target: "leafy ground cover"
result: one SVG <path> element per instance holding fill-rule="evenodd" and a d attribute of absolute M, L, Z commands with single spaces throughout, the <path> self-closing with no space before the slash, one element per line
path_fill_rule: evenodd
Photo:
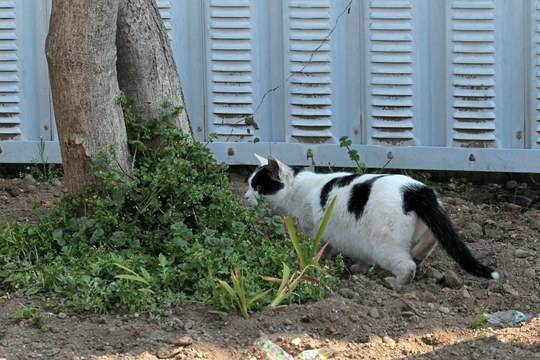
<path fill-rule="evenodd" d="M 159 358 L 196 359 L 268 359 L 255 344 L 260 335 L 269 335 L 272 340 L 292 354 L 311 348 L 329 347 L 337 359 L 534 359 L 540 351 L 540 242 L 540 189 L 533 183 L 491 184 L 480 186 L 461 181 L 442 184 L 441 188 L 448 210 L 460 233 L 480 259 L 494 266 L 503 273 L 505 279 L 499 284 L 470 276 L 463 272 L 439 249 L 426 261 L 412 284 L 397 292 L 385 279 L 389 274 L 377 270 L 368 276 L 345 276 L 338 289 L 326 299 L 302 304 L 288 304 L 255 312 L 246 320 L 234 311 L 226 316 L 211 313 L 216 307 L 199 303 L 183 303 L 164 312 L 158 322 L 142 311 L 137 318 L 114 314 L 77 313 L 47 309 L 48 298 L 41 293 L 30 296 L 22 289 L 0 297 L 0 359 L 155 359 Z M 43 210 L 54 208 L 63 192 L 62 182 L 40 183 L 27 179 L 0 179 L 0 224 L 10 220 L 33 223 L 32 204 L 38 202 Z M 481 307 L 490 312 L 513 309 L 532 315 L 532 319 L 514 326 L 503 327 L 482 323 L 475 329 L 470 329 Z M 232 174 L 232 186 L 239 196 L 246 190 L 245 177 Z M 512 203 L 529 199 L 527 209 Z"/>
<path fill-rule="evenodd" d="M 264 279 L 282 277 L 283 268 L 288 269 L 294 274 L 298 269 L 295 249 L 286 236 L 282 218 L 272 215 L 263 207 L 247 207 L 233 192 L 225 166 L 217 164 L 204 144 L 193 142 L 176 129 L 170 120 L 179 110 L 165 107 L 160 120 L 166 126 L 160 127 L 157 121 L 149 121 L 132 114 L 122 98 L 133 163 L 131 170 L 117 168 L 113 148 L 94 163 L 95 176 L 102 182 L 75 196 L 63 196 L 53 210 L 36 217 L 33 223 L 8 220 L 0 230 L 0 293 L 8 294 L 20 291 L 27 295 L 38 295 L 47 298 L 46 309 L 53 311 L 134 314 L 146 311 L 158 319 L 168 307 L 187 301 L 211 304 L 220 314 L 240 310 L 245 317 L 269 304 L 275 306 L 285 300 L 297 303 L 323 298 L 338 282 L 326 274 L 338 274 L 343 268 L 341 259 L 325 262 L 324 268 L 309 274 L 315 281 L 314 286 L 299 280 L 294 292 L 288 291 L 287 278 L 281 287 Z M 273 301 L 279 290 L 280 302 Z M 297 240 L 307 244 L 305 236 Z"/>

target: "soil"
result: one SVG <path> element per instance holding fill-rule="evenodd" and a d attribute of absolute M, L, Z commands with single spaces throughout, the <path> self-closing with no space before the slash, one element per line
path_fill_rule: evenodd
<path fill-rule="evenodd" d="M 292 355 L 311 349 L 329 348 L 336 359 L 540 359 L 540 187 L 533 183 L 520 183 L 512 180 L 501 185 L 493 184 L 478 185 L 446 183 L 440 191 L 452 219 L 473 252 L 481 261 L 497 268 L 503 276 L 500 282 L 476 278 L 465 273 L 438 248 L 419 269 L 413 283 L 400 289 L 396 287 L 387 273 L 376 269 L 368 275 L 351 275 L 342 282 L 342 287 L 325 300 L 303 305 L 290 305 L 255 313 L 247 321 L 234 314 L 222 316 L 209 313 L 210 308 L 201 304 L 190 304 L 168 311 L 161 324 L 147 319 L 112 315 L 45 313 L 44 329 L 40 330 L 31 321 L 13 322 L 13 314 L 24 307 L 42 303 L 43 299 L 14 294 L 0 298 L 0 359 L 155 359 L 160 358 L 195 359 L 270 359 L 256 344 L 258 338 L 265 335 Z M 0 224 L 9 219 L 33 222 L 32 203 L 40 203 L 44 209 L 52 209 L 64 191 L 61 181 L 56 180 L 49 184 L 38 183 L 28 176 L 24 179 L 0 179 Z M 530 319 L 512 326 L 486 325 L 471 330 L 470 325 L 482 305 L 490 312 L 514 309 L 530 315 Z M 232 180 L 239 194 L 246 187 L 243 177 L 234 175 Z"/>

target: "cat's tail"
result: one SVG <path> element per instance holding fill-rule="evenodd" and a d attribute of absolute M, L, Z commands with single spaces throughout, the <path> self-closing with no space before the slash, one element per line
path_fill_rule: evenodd
<path fill-rule="evenodd" d="M 435 237 L 451 258 L 455 260 L 464 270 L 473 275 L 486 278 L 499 279 L 500 275 L 490 267 L 482 264 L 474 257 L 467 246 L 459 236 L 455 230 L 446 212 L 439 202 L 436 194 L 432 189 L 424 185 L 417 185 L 409 186 L 404 189 L 404 210 L 407 212 L 414 211 L 433 233 Z"/>

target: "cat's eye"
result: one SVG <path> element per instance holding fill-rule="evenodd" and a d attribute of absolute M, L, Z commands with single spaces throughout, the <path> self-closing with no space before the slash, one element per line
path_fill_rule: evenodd
<path fill-rule="evenodd" d="M 260 192 L 261 188 L 261 186 L 259 185 L 257 186 L 256 186 L 255 190 L 258 192 Z"/>

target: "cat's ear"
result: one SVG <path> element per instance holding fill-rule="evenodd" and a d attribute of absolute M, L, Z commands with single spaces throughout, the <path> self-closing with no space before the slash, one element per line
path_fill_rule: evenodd
<path fill-rule="evenodd" d="M 267 165 L 268 163 L 268 168 L 270 172 L 270 176 L 274 179 L 277 180 L 281 180 L 279 179 L 280 169 L 280 162 L 275 158 L 271 155 L 269 155 L 268 158 Z"/>
<path fill-rule="evenodd" d="M 288 180 L 291 176 L 292 174 L 290 168 L 286 165 L 282 163 L 277 159 L 271 155 L 269 155 L 268 158 L 268 168 L 270 172 L 270 176 L 274 179 L 276 180 L 283 181 Z"/>
<path fill-rule="evenodd" d="M 259 162 L 261 166 L 267 165 L 268 163 L 267 159 L 266 159 L 263 157 L 255 153 L 254 154 L 254 155 L 257 159 Z"/>

